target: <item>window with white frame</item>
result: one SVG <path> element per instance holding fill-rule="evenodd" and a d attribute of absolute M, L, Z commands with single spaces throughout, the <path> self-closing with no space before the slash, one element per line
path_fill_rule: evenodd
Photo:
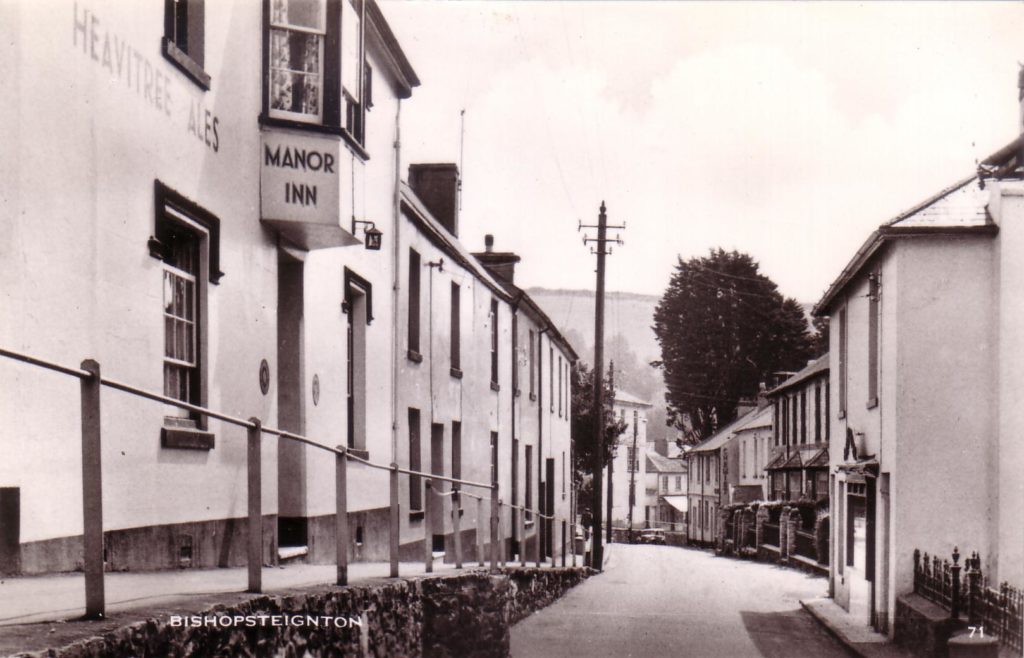
<path fill-rule="evenodd" d="M 312 123 L 321 123 L 323 119 L 324 79 L 324 48 L 326 37 L 326 0 L 271 0 L 269 24 L 269 103 L 271 116 Z"/>
<path fill-rule="evenodd" d="M 165 395 L 184 402 L 200 404 L 198 291 L 200 272 L 200 252 L 201 238 L 192 227 L 186 225 L 169 228 L 170 238 L 163 264 L 163 308 L 165 335 L 163 378 Z M 170 415 L 189 417 L 189 412 L 170 407 Z"/>
<path fill-rule="evenodd" d="M 362 146 L 364 142 L 365 113 L 368 108 L 373 72 L 366 62 L 364 42 L 365 2 L 361 0 L 270 0 L 266 26 L 266 116 L 272 120 L 317 125 L 336 129 Z"/>
<path fill-rule="evenodd" d="M 198 406 L 206 405 L 205 344 L 207 289 L 209 283 L 217 283 L 222 275 L 219 269 L 219 220 L 207 211 L 161 183 L 156 182 L 156 218 L 154 234 L 148 241 L 150 254 L 161 261 L 161 320 L 164 330 L 164 342 L 161 362 L 164 396 Z M 200 414 L 167 404 L 161 442 L 164 447 L 209 449 L 213 447 L 213 435 L 205 431 L 206 419 Z"/>

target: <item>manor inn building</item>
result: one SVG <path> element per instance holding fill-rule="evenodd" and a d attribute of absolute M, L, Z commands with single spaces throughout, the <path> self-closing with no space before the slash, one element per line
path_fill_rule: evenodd
<path fill-rule="evenodd" d="M 71 366 L 94 357 L 108 378 L 352 450 L 371 461 L 500 485 L 500 499 L 569 517 L 569 368 L 577 356 L 550 320 L 485 253 L 474 255 L 458 242 L 457 217 L 450 214 L 459 175 L 453 165 L 412 166 L 404 182 L 399 112 L 420 82 L 375 0 L 127 3 L 113 0 L 79 0 L 62 6 L 0 3 L 0 75 L 9 93 L 0 111 L 0 297 L 0 346 Z M 245 563 L 246 431 L 214 419 L 113 391 L 103 390 L 103 505 L 106 568 L 120 570 L 234 565 Z M 81 565 L 81 439 L 77 382 L 47 371 L 0 359 L 0 447 L 0 573 L 28 574 L 72 570 Z M 327 452 L 263 435 L 264 564 L 277 564 L 280 546 L 313 562 L 333 562 L 334 460 Z M 351 559 L 387 559 L 388 474 L 352 462 L 348 474 Z M 443 548 L 451 538 L 451 497 L 430 495 L 419 478 L 402 477 L 401 553 L 419 558 L 425 535 Z M 512 533 L 516 521 L 505 508 L 504 533 L 510 544 L 562 531 L 528 519 L 526 539 Z M 466 502 L 462 525 L 468 556 L 475 545 L 476 507 Z M 437 505 L 432 528 L 424 528 L 424 505 Z"/>

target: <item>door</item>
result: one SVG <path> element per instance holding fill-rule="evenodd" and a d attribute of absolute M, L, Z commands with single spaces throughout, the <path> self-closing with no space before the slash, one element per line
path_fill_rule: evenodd
<path fill-rule="evenodd" d="M 444 551 L 444 535 L 445 529 L 444 502 L 447 498 L 437 495 L 445 491 L 445 487 L 442 481 L 434 480 L 432 483 L 431 492 L 426 503 L 430 508 L 429 513 L 431 521 L 431 528 L 427 531 L 432 534 L 432 545 L 434 551 Z M 444 447 L 444 424 L 434 423 L 431 427 L 431 465 L 430 472 L 435 475 L 445 476 L 444 459 L 445 454 Z"/>
<path fill-rule="evenodd" d="M 555 460 L 549 457 L 546 461 L 546 478 L 545 487 L 546 491 L 545 496 L 547 512 L 548 515 L 553 515 L 555 507 L 554 501 L 555 491 Z M 552 538 L 553 522 L 549 519 L 545 519 L 546 530 L 545 535 L 545 553 L 548 557 L 552 556 Z"/>

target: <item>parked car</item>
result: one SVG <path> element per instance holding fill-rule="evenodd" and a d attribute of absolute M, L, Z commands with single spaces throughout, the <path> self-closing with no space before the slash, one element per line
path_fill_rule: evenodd
<path fill-rule="evenodd" d="M 643 544 L 666 544 L 665 531 L 662 529 L 646 529 L 641 531 L 638 543 Z"/>

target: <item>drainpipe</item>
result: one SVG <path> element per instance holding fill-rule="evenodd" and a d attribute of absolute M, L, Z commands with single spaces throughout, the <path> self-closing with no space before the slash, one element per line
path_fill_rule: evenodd
<path fill-rule="evenodd" d="M 543 427 L 544 406 L 543 401 L 543 383 L 542 368 L 538 367 L 537 375 L 538 379 L 537 393 L 538 411 L 537 462 L 538 502 L 544 502 L 544 505 L 537 505 L 541 514 L 547 513 L 548 502 L 545 497 L 547 486 L 541 487 L 540 485 L 544 480 Z M 546 557 L 546 524 L 544 518 L 537 517 L 537 528 L 538 554 L 541 558 Z M 539 365 L 543 364 L 542 336 L 550 330 L 550 325 L 544 327 L 538 331 L 537 347 Z"/>
<path fill-rule="evenodd" d="M 398 396 L 399 364 L 399 329 L 398 322 L 400 270 L 399 266 L 400 250 L 399 241 L 401 220 L 400 201 L 400 173 L 401 169 L 400 146 L 400 123 L 401 99 L 398 98 L 395 117 L 394 163 L 394 186 L 393 209 L 395 221 L 392 256 L 393 274 L 392 299 L 392 348 L 391 363 L 392 369 L 391 396 L 392 408 L 391 412 L 392 428 L 391 463 L 398 463 Z"/>
<path fill-rule="evenodd" d="M 513 301 L 511 307 L 511 314 L 514 320 L 510 323 L 513 328 L 511 340 L 511 370 L 513 382 L 510 399 L 510 419 L 511 436 L 510 447 L 516 445 L 516 422 L 517 418 L 516 409 L 516 400 L 518 395 L 519 377 L 517 356 L 518 338 L 518 309 L 525 293 L 521 292 Z M 519 542 L 519 552 L 523 563 L 525 539 L 523 536 L 516 537 L 520 524 L 517 517 L 525 512 L 510 508 L 511 537 Z M 509 492 L 511 505 L 518 504 L 518 500 L 512 499 L 511 494 L 513 489 L 518 489 L 516 482 L 511 482 Z M 518 459 L 518 454 L 513 454 L 516 476 L 519 476 Z M 525 453 L 525 446 L 522 451 Z"/>

